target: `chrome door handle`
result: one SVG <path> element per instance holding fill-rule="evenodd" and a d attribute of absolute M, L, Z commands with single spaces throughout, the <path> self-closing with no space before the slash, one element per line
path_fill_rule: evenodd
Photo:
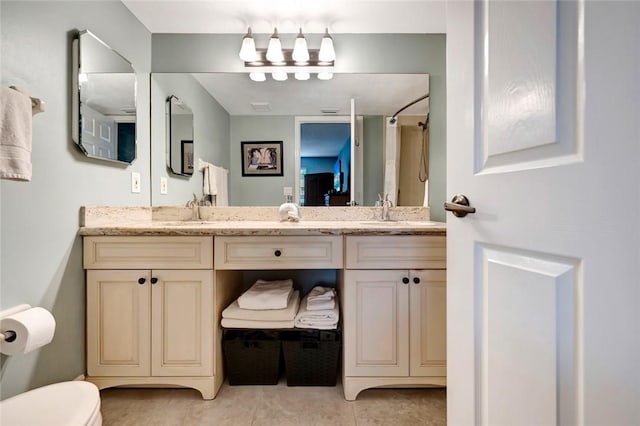
<path fill-rule="evenodd" d="M 450 211 L 457 217 L 463 217 L 470 213 L 475 213 L 477 209 L 469 206 L 469 201 L 467 197 L 461 194 L 456 194 L 452 199 L 450 203 L 445 202 L 444 205 L 445 210 Z"/>

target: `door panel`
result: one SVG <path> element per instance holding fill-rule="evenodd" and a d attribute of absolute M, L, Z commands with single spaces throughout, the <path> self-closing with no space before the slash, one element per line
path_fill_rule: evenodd
<path fill-rule="evenodd" d="M 408 296 L 409 292 L 408 285 L 402 284 L 401 279 L 408 276 L 408 271 L 366 270 L 350 270 L 345 272 L 344 306 L 350 307 L 345 312 L 345 342 L 349 342 L 349 347 L 345 349 L 345 375 L 350 376 L 405 376 L 409 375 L 408 352 L 409 343 L 408 330 L 409 304 Z"/>
<path fill-rule="evenodd" d="M 410 376 L 446 376 L 446 270 L 419 270 L 421 271 L 410 271 Z M 420 280 L 417 284 L 414 279 Z"/>
<path fill-rule="evenodd" d="M 212 374 L 213 356 L 213 282 L 212 271 L 200 270 L 153 270 L 153 277 L 158 279 L 152 290 L 152 348 L 152 375 L 157 376 L 204 376 Z"/>
<path fill-rule="evenodd" d="M 630 337 L 638 335 L 637 301 L 640 297 L 636 268 L 640 257 L 640 182 L 638 113 L 640 106 L 637 78 L 640 73 L 639 26 L 640 6 L 639 2 L 492 2 L 447 2 L 447 187 L 450 195 L 465 194 L 477 212 L 464 218 L 447 217 L 447 384 L 447 419 L 450 424 L 635 424 L 640 415 L 638 387 L 628 383 L 640 383 L 640 339 Z M 623 208 L 611 209 L 620 199 L 625 199 Z"/>
<path fill-rule="evenodd" d="M 146 376 L 150 374 L 150 357 L 149 353 L 150 297 L 149 271 L 139 270 L 116 271 L 104 270 L 88 270 L 87 275 L 87 368 L 88 376 Z M 144 279 L 143 284 L 139 284 L 138 279 Z"/>

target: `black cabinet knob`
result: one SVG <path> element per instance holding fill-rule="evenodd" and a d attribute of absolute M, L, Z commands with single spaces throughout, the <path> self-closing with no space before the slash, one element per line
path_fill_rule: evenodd
<path fill-rule="evenodd" d="M 277 249 L 274 253 L 276 257 L 280 257 L 282 253 L 281 250 Z"/>
<path fill-rule="evenodd" d="M 402 280 L 403 284 L 408 284 L 410 281 L 408 277 L 403 277 Z"/>
<path fill-rule="evenodd" d="M 146 282 L 146 279 L 144 278 L 139 278 L 138 281 L 139 284 L 142 285 Z"/>
<path fill-rule="evenodd" d="M 158 282 L 158 278 L 154 277 L 152 277 L 150 281 L 151 281 L 151 284 L 156 284 Z"/>
<path fill-rule="evenodd" d="M 414 284 L 419 284 L 420 282 L 420 278 L 418 277 L 414 277 L 413 280 Z"/>

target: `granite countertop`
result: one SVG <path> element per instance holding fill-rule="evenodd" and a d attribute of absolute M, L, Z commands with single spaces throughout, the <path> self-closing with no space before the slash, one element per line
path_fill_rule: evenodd
<path fill-rule="evenodd" d="M 81 214 L 81 225 L 79 233 L 84 236 L 109 236 L 191 235 L 198 236 L 220 235 L 229 236 L 289 236 L 324 235 L 446 235 L 446 224 L 422 219 L 428 216 L 428 208 L 391 208 L 389 221 L 382 221 L 378 219 L 380 208 L 355 207 L 337 208 L 303 208 L 301 222 L 281 222 L 274 219 L 274 207 L 247 208 L 237 207 L 233 208 L 207 207 L 202 208 L 200 213 L 202 220 L 191 220 L 191 209 L 178 207 L 83 207 Z"/>

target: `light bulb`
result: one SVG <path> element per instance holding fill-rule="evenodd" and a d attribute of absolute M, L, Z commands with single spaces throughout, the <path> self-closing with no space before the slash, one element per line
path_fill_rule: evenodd
<path fill-rule="evenodd" d="M 306 40 L 302 32 L 301 27 L 298 35 L 296 38 L 292 54 L 292 58 L 296 63 L 305 64 L 309 61 L 309 54 L 307 46 Z"/>
<path fill-rule="evenodd" d="M 329 80 L 333 78 L 333 73 L 331 72 L 320 72 L 319 74 L 318 72 L 317 78 L 320 80 Z"/>
<path fill-rule="evenodd" d="M 261 82 L 265 81 L 266 79 L 265 73 L 261 72 L 251 72 L 249 75 L 249 76 L 252 81 Z"/>
<path fill-rule="evenodd" d="M 280 40 L 278 36 L 277 28 L 274 28 L 274 32 L 269 41 L 266 56 L 267 60 L 273 63 L 284 63 L 284 56 L 283 54 Z"/>
<path fill-rule="evenodd" d="M 330 62 L 335 60 L 335 53 L 332 39 L 328 32 L 327 28 L 323 37 L 321 43 L 318 59 L 322 62 Z"/>
<path fill-rule="evenodd" d="M 276 71 L 272 73 L 272 78 L 277 81 L 283 81 L 287 80 L 288 77 L 286 72 L 280 71 Z"/>
<path fill-rule="evenodd" d="M 242 45 L 239 54 L 240 59 L 246 62 L 253 62 L 257 60 L 257 54 L 253 37 L 252 36 L 251 29 L 249 26 L 248 32 L 243 38 Z"/>
<path fill-rule="evenodd" d="M 310 78 L 310 74 L 307 72 L 296 72 L 294 75 L 295 79 L 298 80 L 309 80 Z"/>

